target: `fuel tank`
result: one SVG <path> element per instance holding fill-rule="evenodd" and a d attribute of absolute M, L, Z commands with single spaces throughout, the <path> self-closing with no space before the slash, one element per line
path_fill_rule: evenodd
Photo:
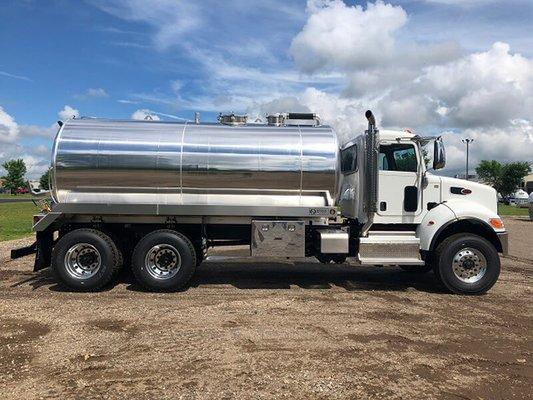
<path fill-rule="evenodd" d="M 338 147 L 336 133 L 329 126 L 274 126 L 250 124 L 231 126 L 213 123 L 187 123 L 81 118 L 66 121 L 56 135 L 52 157 L 52 196 L 56 203 L 152 204 L 259 205 L 319 206 L 332 205 L 336 196 L 338 176 Z"/>

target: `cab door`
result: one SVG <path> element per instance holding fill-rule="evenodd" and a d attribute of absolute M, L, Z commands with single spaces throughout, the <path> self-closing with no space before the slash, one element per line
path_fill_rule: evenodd
<path fill-rule="evenodd" d="M 407 223 L 413 223 L 416 216 L 420 214 L 422 209 L 421 176 L 420 155 L 417 146 L 413 143 L 403 143 L 395 141 L 393 142 L 381 142 L 378 160 L 379 170 L 379 182 L 377 212 L 378 216 L 389 217 L 386 222 Z"/>

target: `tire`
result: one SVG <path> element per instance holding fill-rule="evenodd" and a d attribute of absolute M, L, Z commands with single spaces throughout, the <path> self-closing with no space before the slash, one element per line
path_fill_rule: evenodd
<path fill-rule="evenodd" d="M 427 263 L 424 265 L 400 265 L 400 268 L 406 272 L 411 273 L 416 273 L 421 274 L 429 272 L 433 270 L 433 266 L 431 264 Z"/>
<path fill-rule="evenodd" d="M 500 260 L 496 249 L 490 242 L 479 236 L 472 234 L 456 234 L 446 239 L 438 246 L 435 256 L 434 270 L 437 278 L 443 285 L 447 289 L 452 293 L 470 295 L 479 295 L 487 292 L 497 282 L 500 272 Z"/>
<path fill-rule="evenodd" d="M 123 248 L 122 243 L 119 237 L 115 234 L 111 232 L 105 231 L 106 232 L 102 232 L 109 237 L 113 242 L 114 243 L 117 250 L 118 255 L 118 259 L 117 264 L 114 269 L 113 278 L 117 277 L 122 269 L 125 263 L 124 251 Z"/>
<path fill-rule="evenodd" d="M 53 273 L 60 283 L 69 288 L 76 291 L 97 291 L 109 283 L 115 275 L 116 271 L 120 266 L 120 254 L 116 246 L 109 236 L 98 230 L 82 228 L 74 230 L 61 237 L 54 247 L 52 254 L 52 260 L 51 265 Z"/>
<path fill-rule="evenodd" d="M 176 291 L 185 287 L 194 273 L 197 262 L 196 252 L 193 245 L 189 239 L 182 234 L 172 230 L 158 230 L 148 234 L 141 239 L 135 248 L 132 257 L 132 270 L 139 284 L 149 291 Z"/>

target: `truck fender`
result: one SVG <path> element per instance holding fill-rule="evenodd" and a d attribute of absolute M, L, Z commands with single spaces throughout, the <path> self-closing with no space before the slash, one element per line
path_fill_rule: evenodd
<path fill-rule="evenodd" d="M 431 243 L 438 232 L 440 232 L 443 227 L 457 220 L 456 216 L 449 207 L 444 204 L 440 204 L 432 209 L 426 214 L 416 231 L 416 235 L 420 241 L 420 249 L 426 251 L 430 250 Z"/>
<path fill-rule="evenodd" d="M 497 229 L 490 226 L 490 219 L 499 217 L 496 210 L 496 205 L 494 211 L 484 206 L 474 202 L 460 199 L 453 199 L 446 202 L 446 206 L 450 208 L 459 220 L 471 219 L 481 221 L 489 227 L 489 228 L 497 233 L 501 232 L 505 232 L 505 228 Z"/>
<path fill-rule="evenodd" d="M 419 226 L 417 230 L 417 235 L 420 240 L 420 249 L 426 251 L 431 251 L 435 249 L 438 244 L 447 237 L 456 233 L 466 233 L 475 234 L 489 240 L 494 246 L 498 252 L 507 253 L 507 234 L 504 228 L 496 230 L 488 223 L 491 218 L 500 218 L 488 208 L 478 205 L 472 205 L 467 202 L 459 201 L 450 201 L 430 211 Z M 431 211 L 441 209 L 438 214 L 432 214 Z"/>

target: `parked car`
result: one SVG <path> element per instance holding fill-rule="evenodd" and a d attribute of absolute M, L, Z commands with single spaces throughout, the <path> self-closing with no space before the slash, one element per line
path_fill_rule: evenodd
<path fill-rule="evenodd" d="M 25 187 L 20 187 L 15 190 L 15 194 L 24 194 L 28 193 L 28 189 Z"/>
<path fill-rule="evenodd" d="M 514 204 L 515 206 L 520 207 L 527 208 L 528 206 L 528 193 L 523 190 L 519 189 L 519 190 L 515 192 L 513 196 Z"/>

